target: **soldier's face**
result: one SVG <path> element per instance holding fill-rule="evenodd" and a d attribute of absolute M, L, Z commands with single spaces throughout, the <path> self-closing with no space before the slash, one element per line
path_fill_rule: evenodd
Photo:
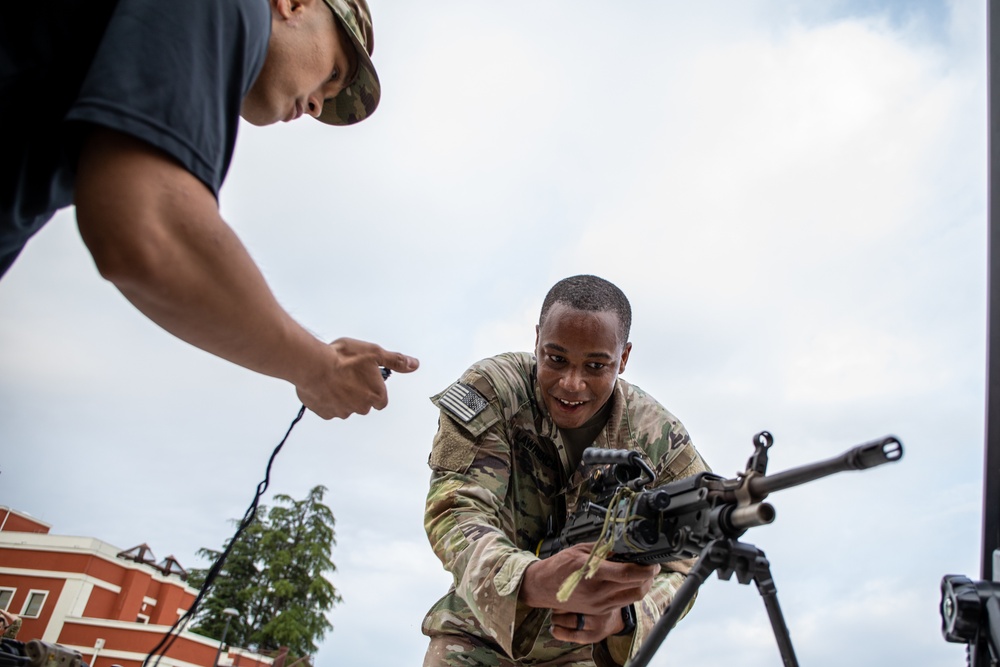
<path fill-rule="evenodd" d="M 320 116 L 325 100 L 334 98 L 347 85 L 357 64 L 357 56 L 345 31 L 323 0 L 272 0 L 272 29 L 266 58 L 261 70 L 242 103 L 241 116 L 253 125 L 266 125 L 281 121 L 292 121 L 304 115 Z"/>
<path fill-rule="evenodd" d="M 553 421 L 559 428 L 568 429 L 581 427 L 603 407 L 612 394 L 617 377 L 625 368 L 632 344 L 618 341 L 619 320 L 616 314 L 609 311 L 595 312 L 578 310 L 558 302 L 551 307 L 542 325 L 536 329 L 537 378 L 545 405 Z"/>

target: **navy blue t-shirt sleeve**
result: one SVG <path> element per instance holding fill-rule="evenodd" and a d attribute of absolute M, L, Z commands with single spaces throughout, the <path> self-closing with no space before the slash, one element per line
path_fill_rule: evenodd
<path fill-rule="evenodd" d="M 129 134 L 164 150 L 206 185 L 216 197 L 229 168 L 237 133 L 241 102 L 263 65 L 270 33 L 270 9 L 266 0 L 120 0 L 76 101 L 66 120 L 92 123 Z"/>

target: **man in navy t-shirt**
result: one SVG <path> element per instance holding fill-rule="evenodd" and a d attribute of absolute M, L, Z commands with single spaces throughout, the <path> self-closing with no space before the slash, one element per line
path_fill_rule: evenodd
<path fill-rule="evenodd" d="M 172 334 L 200 348 L 252 370 L 292 382 L 304 404 L 325 419 L 384 408 L 388 397 L 378 366 L 404 373 L 417 369 L 417 359 L 366 342 L 342 338 L 327 345 L 305 330 L 278 304 L 250 256 L 220 214 L 216 197 L 230 165 L 240 116 L 258 126 L 310 115 L 328 124 L 345 125 L 361 121 L 377 108 L 381 88 L 370 58 L 373 46 L 370 11 L 362 0 L 49 0 L 44 3 L 3 3 L 0 14 L 0 277 L 6 272 L 28 240 L 59 209 L 75 203 L 79 230 L 102 276 L 111 281 L 139 310 Z"/>

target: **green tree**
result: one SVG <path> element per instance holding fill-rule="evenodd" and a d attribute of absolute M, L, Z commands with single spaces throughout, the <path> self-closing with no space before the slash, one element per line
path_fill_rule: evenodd
<path fill-rule="evenodd" d="M 275 495 L 272 508 L 259 507 L 256 521 L 247 528 L 234 545 L 218 577 L 204 600 L 192 631 L 217 639 L 221 637 L 228 617 L 222 613 L 225 608 L 235 609 L 239 614 L 231 619 L 226 636 L 227 643 L 262 652 L 276 651 L 281 645 L 289 647 L 289 658 L 311 656 L 317 649 L 317 644 L 332 627 L 325 614 L 342 600 L 326 576 L 336 569 L 329 555 L 334 543 L 334 514 L 322 501 L 327 488 L 316 485 L 303 500 L 296 500 L 286 495 Z M 203 585 L 207 569 L 194 569 L 189 576 L 189 583 L 197 588 Z M 219 557 L 220 551 L 203 548 L 197 554 L 213 561 Z"/>

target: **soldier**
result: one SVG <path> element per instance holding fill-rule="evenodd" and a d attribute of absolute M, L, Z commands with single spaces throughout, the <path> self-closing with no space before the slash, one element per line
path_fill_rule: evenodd
<path fill-rule="evenodd" d="M 426 615 L 421 629 L 430 639 L 424 667 L 468 665 L 621 665 L 635 653 L 682 582 L 687 566 L 678 564 L 675 571 L 661 571 L 660 566 L 603 561 L 593 578 L 582 580 L 566 602 L 556 600 L 558 587 L 586 561 L 591 545 L 577 545 L 541 561 L 534 553 L 552 523 L 559 527 L 587 493 L 581 453 L 589 446 L 641 451 L 657 474 L 656 484 L 708 470 L 681 423 L 650 396 L 619 378 L 629 360 L 631 311 L 627 298 L 616 286 L 600 278 L 584 274 L 559 281 L 544 299 L 536 331 L 535 353 L 506 353 L 476 363 L 454 384 L 431 399 L 442 410 L 429 461 L 432 472 L 424 523 L 432 548 L 455 580 L 452 588 Z"/>
<path fill-rule="evenodd" d="M 384 408 L 388 399 L 378 365 L 403 373 L 417 369 L 418 360 L 368 342 L 342 338 L 328 345 L 303 327 L 278 303 L 250 255 L 220 214 L 217 196 L 232 159 L 240 117 L 257 126 L 310 116 L 332 125 L 352 125 L 375 111 L 381 90 L 370 56 L 374 45 L 370 12 L 363 0 L 53 0 L 42 3 L 0 3 L 0 238 L 0 277 L 8 270 L 31 237 L 60 209 L 75 203 L 78 228 L 101 275 L 113 283 L 134 306 L 161 327 L 190 344 L 256 372 L 291 382 L 305 406 L 326 419 Z"/>

